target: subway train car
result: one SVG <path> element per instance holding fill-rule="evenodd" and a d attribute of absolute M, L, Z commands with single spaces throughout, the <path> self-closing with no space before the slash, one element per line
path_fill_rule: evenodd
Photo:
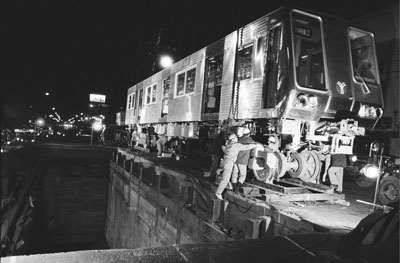
<path fill-rule="evenodd" d="M 383 114 L 383 97 L 380 83 L 373 32 L 344 20 L 315 12 L 284 7 L 270 13 L 175 63 L 169 68 L 159 72 L 128 89 L 126 116 L 126 125 L 153 126 L 157 133 L 189 139 L 202 139 L 221 125 L 249 127 L 256 139 L 263 142 L 269 136 L 276 136 L 280 147 L 272 153 L 258 152 L 253 154 L 254 162 L 250 165 L 259 180 L 278 179 L 286 174 L 304 181 L 319 183 L 323 160 L 334 154 L 351 155 L 355 136 L 364 136 L 365 129 L 372 128 Z"/>

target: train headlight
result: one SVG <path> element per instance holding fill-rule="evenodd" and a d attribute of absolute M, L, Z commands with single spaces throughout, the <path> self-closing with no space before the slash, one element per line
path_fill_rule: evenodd
<path fill-rule="evenodd" d="M 380 172 L 378 167 L 374 165 L 370 164 L 368 164 L 364 167 L 363 167 L 361 171 L 366 177 L 371 178 L 375 178 L 379 176 Z"/>
<path fill-rule="evenodd" d="M 318 101 L 316 96 L 310 95 L 308 96 L 309 102 L 309 104 L 311 108 L 316 108 L 318 104 Z"/>
<path fill-rule="evenodd" d="M 361 118 L 372 119 L 376 119 L 381 118 L 383 114 L 383 110 L 381 108 L 367 105 L 361 105 L 358 115 Z"/>
<path fill-rule="evenodd" d="M 350 157 L 350 161 L 353 163 L 355 163 L 358 159 L 359 158 L 355 155 L 354 155 Z"/>
<path fill-rule="evenodd" d="M 318 103 L 317 97 L 312 95 L 308 95 L 301 93 L 299 94 L 298 94 L 296 99 L 295 102 L 295 106 L 297 107 L 304 108 L 313 109 L 317 107 Z"/>

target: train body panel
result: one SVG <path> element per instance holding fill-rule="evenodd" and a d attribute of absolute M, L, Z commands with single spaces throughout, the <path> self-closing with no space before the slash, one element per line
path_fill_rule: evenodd
<path fill-rule="evenodd" d="M 171 69 L 171 89 L 169 95 L 168 112 L 168 116 L 167 118 L 168 122 L 185 122 L 200 121 L 200 117 L 202 96 L 202 91 L 204 75 L 204 62 L 205 50 L 203 49 L 199 51 L 175 64 Z"/>
<path fill-rule="evenodd" d="M 128 99 L 127 100 L 126 112 L 125 121 L 126 125 L 130 125 L 131 126 L 136 123 L 138 122 L 137 115 L 137 85 L 134 85 L 128 89 L 127 96 Z"/>
<path fill-rule="evenodd" d="M 150 77 L 143 81 L 143 91 L 144 97 L 143 106 L 141 110 L 141 116 L 140 123 L 155 123 L 159 122 L 159 118 L 161 117 L 161 108 L 162 104 L 160 103 L 161 99 L 162 91 L 162 72 L 158 72 L 158 73 Z"/>

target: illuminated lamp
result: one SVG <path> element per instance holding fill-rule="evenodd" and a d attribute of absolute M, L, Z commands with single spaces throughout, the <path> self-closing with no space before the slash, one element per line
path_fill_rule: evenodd
<path fill-rule="evenodd" d="M 378 107 L 376 108 L 373 106 L 365 105 L 361 105 L 361 106 L 359 110 L 358 115 L 360 118 L 373 119 L 381 118 L 383 114 L 383 110 L 382 109 Z"/>
<path fill-rule="evenodd" d="M 161 57 L 160 60 L 160 65 L 162 68 L 166 68 L 170 67 L 173 63 L 173 59 L 169 56 L 165 55 Z"/>
<path fill-rule="evenodd" d="M 379 176 L 380 172 L 378 167 L 377 166 L 370 164 L 368 164 L 364 167 L 363 167 L 361 171 L 366 177 L 371 178 L 377 178 Z"/>

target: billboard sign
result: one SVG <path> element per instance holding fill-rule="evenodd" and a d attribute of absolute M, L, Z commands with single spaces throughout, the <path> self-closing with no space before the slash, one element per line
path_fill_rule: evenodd
<path fill-rule="evenodd" d="M 105 95 L 95 94 L 90 94 L 90 102 L 92 102 L 105 103 L 106 97 Z"/>

